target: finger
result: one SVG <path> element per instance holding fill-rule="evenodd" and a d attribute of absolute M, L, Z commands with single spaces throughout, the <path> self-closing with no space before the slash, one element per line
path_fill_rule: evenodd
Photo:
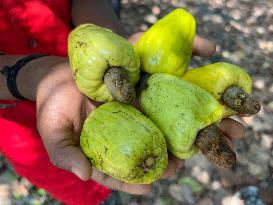
<path fill-rule="evenodd" d="M 238 139 L 244 136 L 245 134 L 245 126 L 241 123 L 235 120 L 228 118 L 227 119 L 223 119 L 220 124 L 220 128 L 224 134 L 228 137 L 232 139 Z"/>
<path fill-rule="evenodd" d="M 92 169 L 91 164 L 89 161 L 80 149 L 79 147 L 75 146 L 76 145 L 72 142 L 73 141 L 68 139 L 66 140 L 62 140 L 58 142 L 54 145 L 48 147 L 48 151 L 51 162 L 56 166 L 60 168 L 64 169 L 73 173 L 81 179 L 83 180 L 87 180 L 91 178 L 92 173 Z"/>
<path fill-rule="evenodd" d="M 209 57 L 215 53 L 216 49 L 216 45 L 210 41 L 201 37 L 197 35 L 196 35 L 194 40 L 193 49 L 193 55 L 197 55 L 203 57 Z"/>
<path fill-rule="evenodd" d="M 141 37 L 141 34 L 142 36 L 144 32 L 138 32 L 132 35 L 132 36 L 128 38 L 128 40 L 131 44 L 135 45 L 140 37 Z"/>
<path fill-rule="evenodd" d="M 226 140 L 230 148 L 231 147 L 234 151 L 234 144 L 232 140 L 228 137 L 225 137 Z"/>
<path fill-rule="evenodd" d="M 251 117 L 251 115 L 249 114 L 238 113 L 237 116 L 240 117 Z"/>
<path fill-rule="evenodd" d="M 193 47 L 193 54 L 196 55 L 203 57 L 209 57 L 215 53 L 216 49 L 216 45 L 212 42 L 197 35 L 196 35 L 194 40 Z M 132 36 L 128 38 L 128 41 L 135 45 L 138 40 L 143 34 L 145 32 L 138 32 L 132 35 Z"/>
<path fill-rule="evenodd" d="M 161 179 L 164 179 L 169 178 L 175 175 L 176 175 L 177 171 L 179 171 L 179 169 L 183 166 L 185 161 L 178 158 L 171 154 L 169 154 L 168 165 L 164 173 L 161 177 Z"/>
<path fill-rule="evenodd" d="M 176 165 L 174 161 L 170 160 L 169 159 L 168 164 L 166 170 L 165 169 L 163 176 L 162 174 L 161 179 L 166 179 L 171 177 L 175 175 L 176 173 L 177 166 Z"/>
<path fill-rule="evenodd" d="M 90 113 L 91 112 L 102 105 L 104 104 L 102 102 L 98 102 L 90 99 L 86 97 L 85 96 L 85 100 L 83 105 L 83 109 L 85 112 L 85 117 L 87 117 Z"/>
<path fill-rule="evenodd" d="M 171 161 L 172 160 L 176 165 L 176 171 L 179 171 L 177 170 L 184 166 L 185 160 L 180 159 L 173 155 L 174 154 L 169 153 L 169 157 Z"/>
<path fill-rule="evenodd" d="M 111 189 L 129 193 L 130 194 L 134 194 L 139 195 L 146 194 L 152 191 L 152 185 L 138 184 L 129 184 L 121 181 L 117 179 L 115 179 L 110 176 L 98 171 L 98 170 L 95 169 L 93 170 L 92 179 L 101 184 Z"/>

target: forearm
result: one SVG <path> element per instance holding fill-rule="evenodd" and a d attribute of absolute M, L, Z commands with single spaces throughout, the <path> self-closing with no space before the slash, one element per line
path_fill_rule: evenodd
<path fill-rule="evenodd" d="M 37 88 L 42 79 L 52 71 L 52 67 L 58 63 L 66 61 L 66 58 L 51 56 L 45 56 L 29 62 L 25 66 L 21 68 L 16 79 L 18 91 L 26 98 L 30 100 L 36 100 L 36 94 Z M 8 90 L 6 82 L 6 76 L 0 74 L 0 100 L 4 99 L 9 100 L 15 99 Z M 0 57 L 0 70 L 5 66 L 11 66 L 15 64 L 18 60 L 23 58 L 25 56 L 14 56 L 4 55 Z"/>
<path fill-rule="evenodd" d="M 120 22 L 117 17 L 114 10 L 111 6 L 109 2 L 106 0 L 72 0 L 72 21 L 75 26 L 85 23 L 92 23 L 97 25 L 100 26 L 108 28 L 121 35 L 125 37 L 129 37 L 129 35 Z"/>

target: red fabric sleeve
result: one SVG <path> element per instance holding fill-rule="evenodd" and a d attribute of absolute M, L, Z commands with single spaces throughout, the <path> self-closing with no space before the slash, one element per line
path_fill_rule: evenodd
<path fill-rule="evenodd" d="M 41 53 L 50 55 L 67 56 L 67 39 L 70 29 L 68 14 L 68 11 L 70 11 L 68 1 L 62 0 L 63 6 L 60 5 L 57 0 L 53 1 L 51 0 L 47 1 L 37 0 L 0 0 L 0 23 L 0 50 L 6 53 L 15 55 L 24 54 Z M 52 5 L 56 4 L 56 6 Z"/>

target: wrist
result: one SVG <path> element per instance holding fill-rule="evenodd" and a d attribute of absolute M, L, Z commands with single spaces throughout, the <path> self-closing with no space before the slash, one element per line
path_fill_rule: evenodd
<path fill-rule="evenodd" d="M 36 100 L 37 90 L 38 87 L 40 82 L 48 75 L 52 72 L 55 65 L 62 62 L 66 61 L 66 58 L 54 56 L 44 56 L 44 57 L 34 60 L 25 65 L 18 74 L 17 79 L 17 85 L 18 89 L 22 94 L 27 99 L 35 101 Z"/>
<path fill-rule="evenodd" d="M 37 87 L 39 83 L 47 74 L 51 72 L 51 68 L 58 63 L 63 62 L 67 59 L 66 58 L 51 56 L 45 56 L 40 58 L 33 60 L 27 63 L 22 67 L 20 69 L 17 75 L 16 80 L 16 86 L 20 94 L 24 97 L 30 100 L 36 100 L 36 95 Z M 0 99 L 11 100 L 16 99 L 10 92 L 7 86 L 7 76 L 0 74 Z M 19 60 L 24 58 L 26 56 L 16 56 L 4 55 L 0 57 L 0 66 L 1 70 L 5 65 L 11 67 L 16 64 Z"/>
<path fill-rule="evenodd" d="M 0 74 L 0 100 L 7 99 L 13 100 L 15 99 L 10 93 L 7 87 L 6 77 L 5 76 Z"/>
<path fill-rule="evenodd" d="M 16 100 L 16 99 L 10 92 L 7 86 L 7 76 L 3 75 L 5 74 L 0 73 L 0 100 Z M 0 70 L 2 71 L 5 66 L 13 66 L 17 61 L 18 60 L 24 57 L 25 56 L 16 56 L 4 55 L 0 55 Z"/>

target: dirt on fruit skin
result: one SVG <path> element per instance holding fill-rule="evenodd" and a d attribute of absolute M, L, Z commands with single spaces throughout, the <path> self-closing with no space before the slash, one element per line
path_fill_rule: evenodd
<path fill-rule="evenodd" d="M 240 204 L 244 203 L 239 195 L 241 190 L 250 185 L 257 186 L 261 197 L 266 205 L 273 204 L 273 182 L 272 178 L 273 160 L 273 138 L 272 134 L 273 126 L 273 44 L 272 38 L 273 34 L 273 2 L 269 0 L 246 0 L 242 1 L 230 0 L 223 1 L 219 0 L 193 0 L 189 1 L 181 0 L 122 0 L 121 20 L 126 29 L 131 33 L 139 31 L 145 31 L 150 25 L 169 12 L 178 7 L 183 7 L 189 10 L 196 18 L 198 34 L 211 40 L 217 44 L 217 51 L 211 58 L 194 57 L 191 63 L 191 68 L 221 61 L 237 64 L 248 72 L 253 79 L 253 96 L 261 101 L 262 109 L 256 116 L 240 118 L 246 126 L 246 136 L 235 142 L 235 148 L 238 159 L 237 166 L 232 169 L 221 168 L 208 161 L 201 154 L 186 161 L 185 169 L 181 168 L 176 177 L 166 180 L 162 180 L 154 184 L 153 192 L 144 196 L 134 196 L 122 193 L 123 205 L 186 205 L 190 204 L 199 205 L 217 205 L 222 204 L 227 205 Z M 4 158 L 0 158 L 0 204 L 11 205 L 35 204 L 52 205 L 60 205 L 60 203 L 52 198 L 42 190 L 37 189 L 25 179 L 15 175 L 12 169 Z"/>

